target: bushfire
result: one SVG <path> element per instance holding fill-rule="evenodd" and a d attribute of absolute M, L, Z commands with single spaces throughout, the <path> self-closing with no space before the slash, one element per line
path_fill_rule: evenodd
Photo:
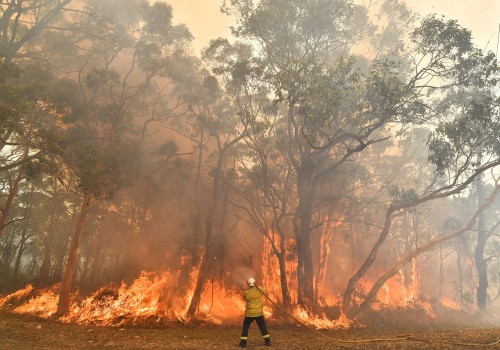
<path fill-rule="evenodd" d="M 187 323 L 191 320 L 186 316 L 197 275 L 199 269 L 193 269 L 190 278 L 191 284 L 181 296 L 177 284 L 179 271 L 165 271 L 161 273 L 143 271 L 137 279 L 128 284 L 124 282 L 117 286 L 110 285 L 101 288 L 89 296 L 79 296 L 77 290 L 73 293 L 70 312 L 60 318 L 61 322 L 113 326 L 136 325 L 146 324 L 161 325 L 171 322 Z M 201 321 L 218 325 L 239 323 L 244 312 L 245 306 L 237 283 L 233 283 L 230 288 L 213 279 L 206 285 L 196 318 Z M 58 299 L 58 284 L 49 289 L 37 290 L 29 285 L 24 288 L 0 299 L 0 307 L 12 309 L 15 313 L 35 315 L 44 318 L 50 318 L 56 314 Z M 399 274 L 387 282 L 379 292 L 377 302 L 373 304 L 374 309 L 411 307 L 426 310 L 429 317 L 434 317 L 431 305 L 419 297 L 419 290 L 417 282 L 407 284 Z M 340 310 L 341 299 L 338 295 L 328 294 L 328 288 L 322 288 L 321 310 L 338 310 L 330 313 L 326 311 L 312 315 L 299 307 L 295 307 L 292 316 L 306 325 L 319 329 L 347 329 L 353 326 L 353 321 L 348 319 Z M 265 316 L 272 322 L 279 322 L 287 317 L 279 306 L 281 302 L 280 289 L 280 276 L 277 259 L 272 258 L 270 242 L 265 242 L 262 257 L 263 270 L 265 277 L 262 282 L 269 300 L 265 300 Z M 295 261 L 287 261 L 287 281 L 292 285 L 296 282 Z M 457 307 L 451 300 L 444 298 L 442 304 L 455 309 Z M 371 281 L 365 281 L 364 286 L 367 290 L 371 287 Z M 296 302 L 296 296 L 292 293 L 292 302 Z M 418 281 L 417 276 L 413 276 L 413 281 Z M 413 273 L 417 273 L 416 267 Z"/>

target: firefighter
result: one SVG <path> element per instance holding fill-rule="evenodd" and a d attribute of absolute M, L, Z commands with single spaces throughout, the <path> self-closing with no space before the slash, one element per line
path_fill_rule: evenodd
<path fill-rule="evenodd" d="M 256 286 L 256 280 L 253 278 L 249 278 L 247 282 L 248 289 L 244 290 L 243 295 L 246 302 L 246 307 L 240 343 L 240 348 L 245 348 L 247 343 L 249 327 L 254 320 L 256 321 L 267 347 L 271 345 L 271 341 L 264 318 L 262 297 L 263 295 L 262 286 Z"/>

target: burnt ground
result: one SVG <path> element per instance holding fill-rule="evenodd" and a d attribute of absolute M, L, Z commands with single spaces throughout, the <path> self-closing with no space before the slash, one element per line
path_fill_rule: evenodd
<path fill-rule="evenodd" d="M 82 326 L 84 325 L 63 324 L 54 320 L 45 320 L 31 316 L 12 314 L 0 310 L 0 350 L 43 350 L 132 349 L 136 350 L 149 349 L 238 349 L 240 326 L 217 326 L 200 323 L 187 325 L 175 324 L 159 328 Z M 321 331 L 321 333 L 333 338 L 358 341 L 374 338 L 392 338 L 404 335 L 413 337 L 413 339 L 400 339 L 393 341 L 362 343 L 339 343 L 322 337 L 301 326 L 292 325 L 282 326 L 269 324 L 273 344 L 272 348 L 283 349 L 430 349 L 500 349 L 500 341 L 494 345 L 475 347 L 470 343 L 487 344 L 500 340 L 500 328 L 486 328 L 440 329 L 436 327 L 423 329 L 395 329 L 395 327 L 378 327 L 337 331 Z M 263 344 L 255 324 L 251 325 L 247 349 L 268 349 Z"/>

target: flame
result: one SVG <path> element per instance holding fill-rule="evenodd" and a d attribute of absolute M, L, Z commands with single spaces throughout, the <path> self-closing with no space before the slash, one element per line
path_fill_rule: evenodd
<path fill-rule="evenodd" d="M 21 299 L 28 296 L 33 290 L 33 285 L 29 284 L 24 288 L 19 290 L 3 298 L 0 298 L 0 308 L 10 303 Z"/>
<path fill-rule="evenodd" d="M 206 320 L 216 324 L 221 324 L 225 321 L 231 321 L 240 320 L 240 319 L 244 313 L 245 307 L 245 303 L 242 297 L 242 293 L 239 291 L 225 289 L 219 282 L 212 282 L 207 286 L 200 303 L 199 311 L 202 317 L 204 316 Z"/>
<path fill-rule="evenodd" d="M 175 295 L 176 283 L 176 275 L 167 271 L 160 274 L 149 272 L 142 272 L 140 276 L 128 286 L 124 283 L 117 289 L 110 286 L 102 288 L 80 302 L 76 302 L 76 294 L 72 299 L 70 313 L 60 319 L 64 322 L 73 322 L 81 324 L 120 325 L 132 320 L 144 319 L 151 317 L 161 320 L 174 320 L 186 322 L 185 314 L 189 301 L 187 297 L 180 298 Z M 16 308 L 14 312 L 24 314 L 28 313 L 47 318 L 53 315 L 57 310 L 58 296 L 51 290 L 40 291 L 37 296 L 31 299 L 26 303 Z"/>
<path fill-rule="evenodd" d="M 116 326 L 140 323 L 144 320 L 148 320 L 159 323 L 163 321 L 174 321 L 187 322 L 186 313 L 194 287 L 195 275 L 198 271 L 194 269 L 190 279 L 193 285 L 189 288 L 185 296 L 180 297 L 177 293 L 177 275 L 167 271 L 160 274 L 152 272 L 142 272 L 140 276 L 129 285 L 122 282 L 118 289 L 112 286 L 103 287 L 90 296 L 78 301 L 76 293 L 72 298 L 70 313 L 64 316 L 60 320 L 67 323 L 106 325 L 112 325 Z M 230 320 L 240 319 L 244 312 L 246 306 L 239 291 L 226 290 L 218 282 L 208 283 L 203 295 L 199 309 L 198 318 L 216 324 L 221 324 L 225 321 Z M 45 318 L 51 317 L 57 311 L 58 295 L 51 290 L 43 290 L 24 304 L 14 309 L 14 312 L 22 314 L 32 314 Z M 2 305 L 8 301 L 27 295 L 34 289 L 30 286 L 2 299 Z M 269 308 L 266 309 L 267 315 L 271 316 Z"/>
<path fill-rule="evenodd" d="M 297 307 L 295 314 L 296 318 L 305 324 L 311 327 L 318 329 L 327 329 L 331 330 L 336 329 L 349 329 L 353 324 L 353 322 L 347 318 L 347 316 L 342 312 L 337 320 L 331 320 L 327 318 L 324 314 L 314 316 L 310 316 L 303 308 Z"/>
<path fill-rule="evenodd" d="M 441 305 L 450 309 L 456 310 L 460 310 L 460 306 L 457 300 L 456 299 L 452 299 L 448 297 L 442 297 L 440 301 Z"/>
<path fill-rule="evenodd" d="M 78 293 L 74 293 L 71 300 L 70 313 L 61 318 L 62 322 L 85 324 L 112 325 L 116 326 L 149 322 L 160 323 L 174 321 L 183 323 L 190 321 L 186 316 L 199 271 L 199 266 L 193 266 L 190 272 L 187 286 L 181 286 L 179 281 L 188 277 L 181 274 L 181 269 L 158 273 L 143 271 L 138 278 L 129 284 L 111 285 L 100 289 L 88 297 L 79 297 Z M 319 261 L 322 266 L 315 278 L 318 295 L 318 306 L 325 312 L 312 315 L 299 308 L 295 309 L 294 316 L 304 324 L 319 329 L 349 329 L 353 323 L 341 312 L 329 312 L 338 310 L 342 299 L 323 284 L 329 252 L 329 243 L 338 224 L 326 224 L 319 242 L 323 249 Z M 414 260 L 405 273 L 401 272 L 387 281 L 377 294 L 377 300 L 371 307 L 376 310 L 391 308 L 417 308 L 425 310 L 430 317 L 435 318 L 431 305 L 421 297 L 418 260 Z M 205 286 L 197 313 L 197 319 L 220 325 L 227 322 L 240 321 L 245 309 L 245 304 L 240 290 L 228 288 L 222 279 L 212 279 Z M 28 285 L 23 289 L 0 299 L 0 307 L 22 301 L 33 294 L 33 297 L 23 304 L 15 308 L 14 312 L 32 314 L 48 318 L 56 313 L 58 296 L 54 289 L 34 291 L 32 286 Z M 262 284 L 267 295 L 275 302 L 282 303 L 281 274 L 278 260 L 272 249 L 273 245 L 279 248 L 282 237 L 275 233 L 269 232 L 269 239 L 263 239 L 262 267 Z M 285 275 L 292 304 L 297 303 L 297 261 L 291 252 L 295 243 L 293 239 L 287 238 L 285 242 Z M 370 290 L 374 282 L 366 279 L 361 282 L 355 301 L 360 302 L 365 292 Z M 265 318 L 272 318 L 275 307 L 267 301 L 264 307 Z M 453 308 L 458 308 L 455 302 L 443 299 L 441 304 Z M 189 262 L 188 257 L 180 257 L 180 267 L 187 267 Z"/>
<path fill-rule="evenodd" d="M 282 298 L 281 273 L 278 260 L 272 249 L 272 244 L 269 239 L 265 238 L 263 243 L 262 262 L 262 272 L 264 277 L 262 283 L 262 285 L 267 295 L 271 297 L 274 301 L 282 302 Z M 286 278 L 289 288 L 291 300 L 296 300 L 296 295 L 293 294 L 293 288 L 289 287 L 295 283 L 296 283 L 296 259 L 286 259 L 285 264 L 285 268 Z M 280 242 L 281 236 L 270 231 L 269 236 L 276 247 L 280 246 Z M 294 240 L 291 238 L 285 241 L 285 252 L 290 251 L 290 247 L 294 244 Z"/>
<path fill-rule="evenodd" d="M 30 314 L 38 316 L 43 318 L 47 318 L 53 315 L 57 310 L 58 297 L 52 290 L 48 289 L 43 291 L 37 296 L 32 298 L 28 301 L 22 305 L 14 309 L 14 312 L 21 314 Z"/>
<path fill-rule="evenodd" d="M 281 274 L 278 260 L 272 250 L 272 244 L 279 247 L 281 237 L 270 230 L 269 235 L 272 241 L 264 238 L 262 258 L 262 270 L 264 275 L 263 286 L 268 296 L 275 302 L 282 303 L 281 284 Z M 324 313 L 317 315 L 310 315 L 303 309 L 299 307 L 294 310 L 294 317 L 305 325 L 319 329 L 349 329 L 352 325 L 352 321 L 348 320 L 344 313 L 340 313 L 339 319 L 333 320 L 328 318 Z M 297 284 L 297 275 L 296 270 L 297 262 L 296 258 L 291 260 L 288 255 L 285 263 L 286 275 L 286 279 L 289 286 L 290 295 L 292 303 L 296 303 L 297 297 L 295 289 L 290 287 Z M 322 258 L 326 269 L 326 261 L 329 251 L 328 244 L 334 233 L 330 235 L 326 235 L 322 243 L 325 249 L 326 249 Z M 326 293 L 322 298 L 326 305 L 339 305 L 339 299 Z M 291 248 L 295 243 L 294 239 L 290 238 L 285 241 L 285 255 Z M 264 313 L 267 318 L 272 317 L 272 310 L 264 305 Z M 330 224 L 325 228 L 325 232 L 332 232 L 332 229 L 338 226 L 338 224 Z M 320 273 L 321 286 L 323 282 L 323 277 Z"/>

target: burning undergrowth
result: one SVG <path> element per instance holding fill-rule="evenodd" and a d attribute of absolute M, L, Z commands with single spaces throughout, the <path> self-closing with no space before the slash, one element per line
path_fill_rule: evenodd
<path fill-rule="evenodd" d="M 175 276 L 167 272 L 160 273 L 144 272 L 131 284 L 109 285 L 101 288 L 87 297 L 80 296 L 75 292 L 72 298 L 70 313 L 59 318 L 60 322 L 86 325 L 113 326 L 121 327 L 126 326 L 156 328 L 177 325 L 239 325 L 244 311 L 244 304 L 239 291 L 228 290 L 215 283 L 207 285 L 196 319 L 186 318 L 186 312 L 190 302 L 189 297 L 179 295 L 175 283 Z M 388 327 L 408 325 L 419 327 L 435 326 L 441 322 L 443 315 L 447 315 L 447 320 L 456 324 L 464 321 L 467 317 L 462 311 L 449 308 L 439 303 L 434 305 L 430 301 L 422 300 L 417 302 L 397 306 L 379 303 L 360 317 L 355 322 L 347 318 L 340 310 L 338 305 L 323 305 L 314 317 L 298 307 L 294 313 L 295 319 L 304 325 L 318 329 L 347 329 L 369 326 L 384 326 Z M 58 300 L 58 285 L 48 289 L 36 289 L 29 285 L 22 289 L 0 299 L 0 308 L 16 313 L 32 315 L 42 318 L 55 318 Z M 265 308 L 266 317 L 273 325 L 286 324 L 290 319 L 277 306 L 268 304 Z"/>
<path fill-rule="evenodd" d="M 128 285 L 124 283 L 118 286 L 111 285 L 101 288 L 88 297 L 80 297 L 77 293 L 73 293 L 70 313 L 59 318 L 62 322 L 110 326 L 123 326 L 127 325 L 142 326 L 160 326 L 172 323 L 186 323 L 190 320 L 185 316 L 189 302 L 189 292 L 185 295 L 179 295 L 176 283 L 176 275 L 166 272 L 159 274 L 151 272 L 144 272 L 134 281 Z M 8 308 L 15 313 L 35 315 L 44 318 L 49 318 L 55 316 L 57 310 L 58 296 L 57 286 L 53 288 L 40 290 L 35 290 L 29 284 L 27 287 L 0 300 L 0 307 Z M 216 297 L 211 295 L 207 290 L 196 319 L 219 325 L 228 318 L 219 312 L 222 307 L 229 308 L 243 309 L 244 305 L 242 301 L 238 303 L 231 296 L 231 292 L 227 291 L 222 295 Z M 212 293 L 221 288 L 208 286 Z M 215 300 L 224 299 L 224 306 Z"/>
<path fill-rule="evenodd" d="M 61 322 L 88 325 L 111 326 L 165 327 L 171 325 L 240 325 L 245 308 L 245 303 L 242 297 L 240 279 L 253 274 L 252 272 L 235 270 L 225 283 L 215 279 L 207 281 L 194 319 L 187 316 L 200 267 L 194 267 L 188 276 L 181 276 L 181 270 L 158 272 L 143 272 L 132 283 L 111 284 L 103 287 L 89 295 L 83 296 L 77 292 L 73 292 L 69 313 L 59 318 Z M 433 303 L 422 297 L 419 283 L 406 283 L 401 274 L 387 281 L 377 294 L 376 300 L 368 311 L 353 321 L 341 312 L 342 296 L 338 293 L 332 293 L 327 288 L 323 288 L 315 314 L 309 313 L 299 307 L 295 307 L 293 314 L 295 321 L 317 329 L 348 329 L 373 325 L 393 325 L 410 324 L 422 326 L 434 326 L 443 315 L 457 314 L 456 303 L 451 308 L 441 303 Z M 29 285 L 23 289 L 0 299 L 0 307 L 14 313 L 34 315 L 43 318 L 56 318 L 59 294 L 59 284 L 47 289 L 37 289 Z M 266 258 L 272 256 L 267 249 L 263 254 L 262 263 L 266 278 L 262 278 L 262 284 L 270 300 L 265 301 L 264 311 L 266 319 L 273 325 L 287 324 L 291 319 L 280 306 L 281 296 L 279 269 L 275 260 Z M 365 299 L 367 292 L 373 287 L 373 282 L 364 281 L 356 290 L 354 301 L 358 304 Z M 291 285 L 297 284 L 294 261 L 288 261 L 287 269 L 290 273 L 287 277 Z M 296 294 L 291 293 L 293 304 L 297 304 Z M 187 285 L 181 285 L 181 280 L 187 281 Z M 439 316 L 434 310 L 440 310 Z"/>
<path fill-rule="evenodd" d="M 103 287 L 86 297 L 80 296 L 76 291 L 72 296 L 70 311 L 67 315 L 59 317 L 59 321 L 84 325 L 160 327 L 177 324 L 239 325 L 245 308 L 245 304 L 241 296 L 241 291 L 229 290 L 214 282 L 207 285 L 195 319 L 190 319 L 186 315 L 190 300 L 191 290 L 184 295 L 180 295 L 176 283 L 177 276 L 168 272 L 159 274 L 151 272 L 144 272 L 130 284 L 110 285 Z M 32 315 L 43 318 L 56 318 L 59 289 L 59 285 L 46 289 L 36 289 L 29 285 L 23 289 L 0 299 L 0 307 L 14 313 Z M 351 327 L 352 322 L 339 312 L 335 312 L 336 319 L 332 319 L 324 312 L 312 317 L 298 307 L 295 312 L 295 316 L 300 322 L 319 329 L 346 329 Z M 279 313 L 276 306 L 268 302 L 264 309 L 265 315 L 271 323 L 278 324 L 287 316 Z"/>

